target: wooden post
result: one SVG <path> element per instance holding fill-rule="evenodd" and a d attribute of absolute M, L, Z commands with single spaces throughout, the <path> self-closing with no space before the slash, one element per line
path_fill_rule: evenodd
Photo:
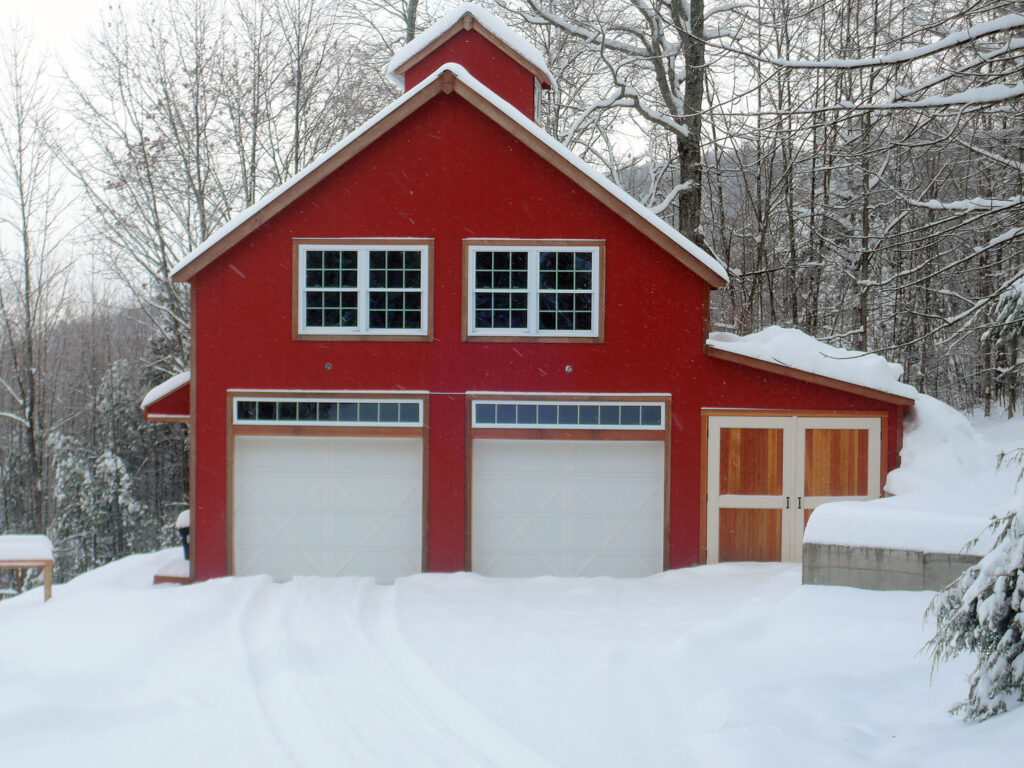
<path fill-rule="evenodd" d="M 42 568 L 44 577 L 44 602 L 48 601 L 52 596 L 52 574 L 53 562 L 51 558 L 46 560 L 0 560 L 0 569 L 10 569 L 14 570 L 19 574 L 23 574 L 25 570 L 32 568 Z"/>
<path fill-rule="evenodd" d="M 53 565 L 52 561 L 47 561 L 44 566 L 44 602 L 48 601 L 52 596 L 52 569 Z"/>

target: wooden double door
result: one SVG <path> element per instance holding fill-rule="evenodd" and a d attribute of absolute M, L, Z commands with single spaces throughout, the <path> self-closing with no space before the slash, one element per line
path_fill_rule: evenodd
<path fill-rule="evenodd" d="M 883 428 L 881 416 L 847 416 L 750 415 L 708 415 L 706 544 L 708 563 L 731 561 L 801 561 L 803 530 L 814 508 L 828 501 L 872 499 L 880 496 Z"/>

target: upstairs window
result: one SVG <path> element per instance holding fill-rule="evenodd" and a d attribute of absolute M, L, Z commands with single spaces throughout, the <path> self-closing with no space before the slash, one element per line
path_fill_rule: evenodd
<path fill-rule="evenodd" d="M 601 247 L 596 245 L 507 243 L 503 244 L 473 244 L 468 247 L 468 278 L 470 283 L 467 327 L 469 336 L 598 337 L 599 333 Z"/>
<path fill-rule="evenodd" d="M 300 334 L 319 335 L 425 335 L 427 331 L 427 294 L 429 258 L 429 246 L 425 244 L 377 242 L 369 243 L 328 241 L 303 243 L 298 246 L 298 330 Z"/>

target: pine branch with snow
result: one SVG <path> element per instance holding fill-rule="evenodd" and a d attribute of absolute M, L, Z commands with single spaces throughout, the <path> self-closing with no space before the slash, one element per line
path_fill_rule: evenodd
<path fill-rule="evenodd" d="M 1015 511 L 992 521 L 989 529 L 997 536 L 992 551 L 934 597 L 928 609 L 928 615 L 934 615 L 937 622 L 936 633 L 927 645 L 934 666 L 966 652 L 976 655 L 977 662 L 969 677 L 968 697 L 950 711 L 972 721 L 982 721 L 1024 704 L 1024 537 L 1024 497 Z"/>

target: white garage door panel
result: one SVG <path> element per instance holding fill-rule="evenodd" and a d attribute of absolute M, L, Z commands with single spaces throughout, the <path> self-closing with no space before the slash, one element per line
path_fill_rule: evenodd
<path fill-rule="evenodd" d="M 479 439 L 474 441 L 472 520 L 473 569 L 479 573 L 496 576 L 579 575 L 645 576 L 662 571 L 664 511 L 664 443 L 651 441 L 513 440 Z"/>
<path fill-rule="evenodd" d="M 265 573 L 279 579 L 299 575 L 369 575 L 383 582 L 421 571 L 422 513 L 422 441 L 417 438 L 370 438 L 238 436 L 235 440 L 234 498 L 235 574 L 242 575 Z"/>

